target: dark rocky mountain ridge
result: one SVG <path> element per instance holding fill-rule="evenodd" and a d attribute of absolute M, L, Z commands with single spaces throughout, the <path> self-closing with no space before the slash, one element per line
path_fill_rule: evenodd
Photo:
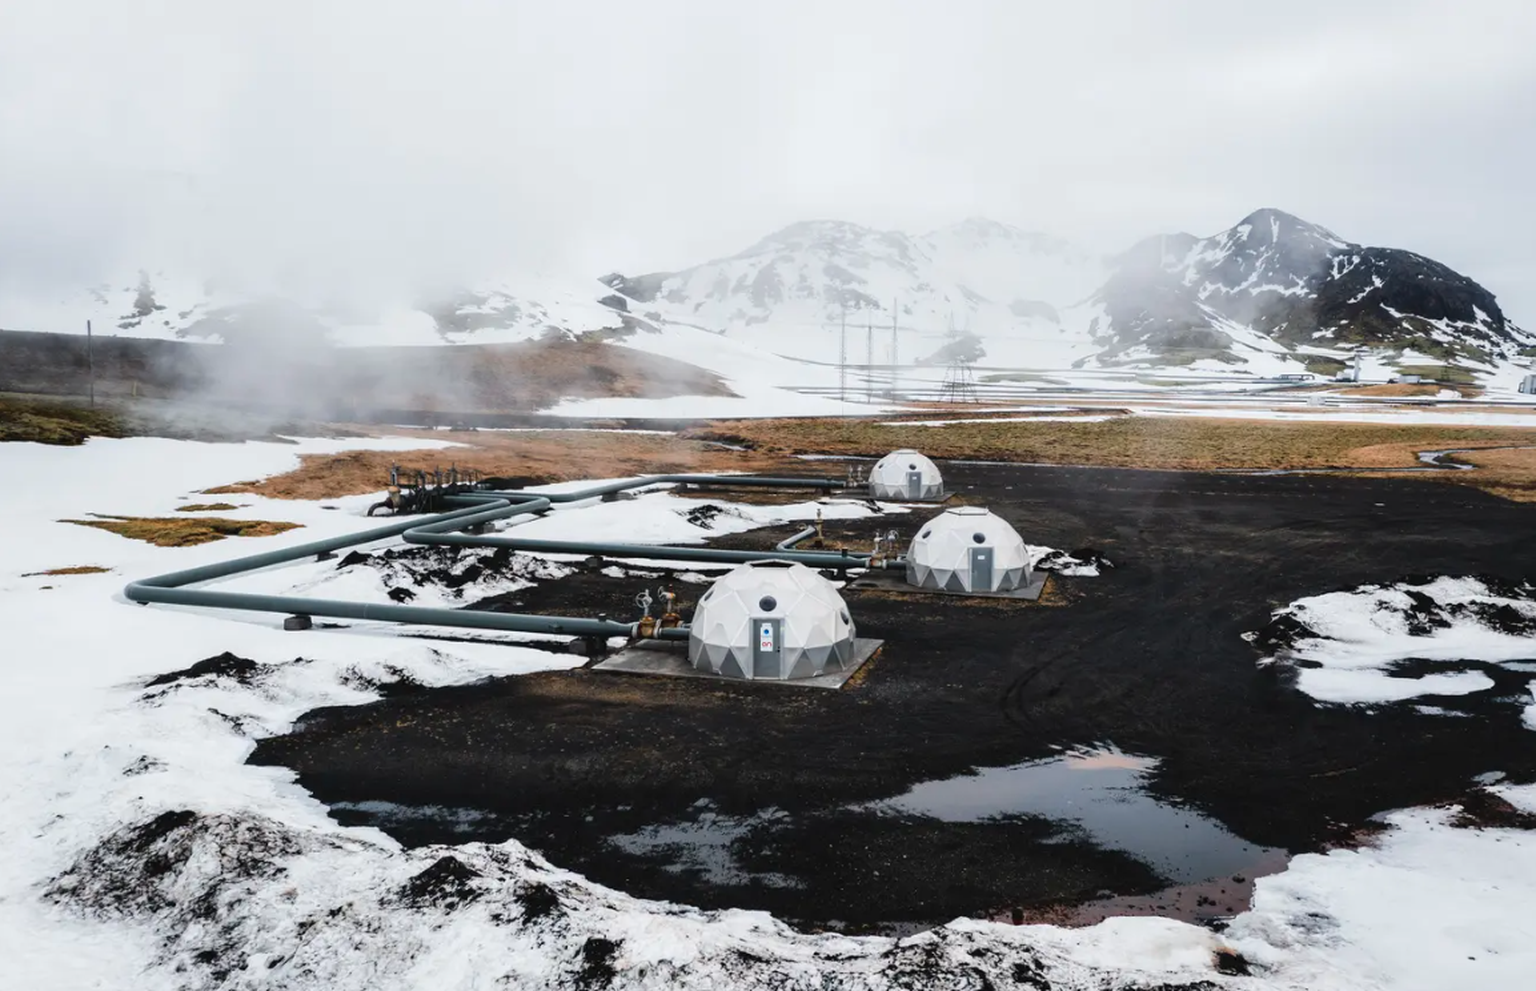
<path fill-rule="evenodd" d="M 1138 348 L 1151 356 L 1210 351 L 1212 356 L 1234 357 L 1233 325 L 1248 328 L 1289 347 L 1368 347 L 1410 350 L 1442 361 L 1487 364 L 1516 357 L 1536 340 L 1506 318 L 1492 293 L 1478 283 L 1423 255 L 1401 249 L 1361 246 L 1282 211 L 1262 208 L 1227 230 L 1207 238 L 1178 234 L 1146 239 L 1113 261 L 1113 273 L 1093 299 L 1108 318 L 1089 330 L 1111 358 Z"/>

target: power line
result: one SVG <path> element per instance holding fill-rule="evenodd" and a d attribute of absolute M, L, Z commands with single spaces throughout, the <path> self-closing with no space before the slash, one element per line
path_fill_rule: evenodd
<path fill-rule="evenodd" d="M 873 369 L 873 322 L 871 317 L 867 325 L 866 346 L 866 369 Z M 866 370 L 866 403 L 873 404 L 873 376 Z"/>
<path fill-rule="evenodd" d="M 846 305 L 842 312 L 840 335 L 840 346 L 838 366 L 839 370 L 839 400 L 846 403 L 847 348 L 846 323 Z"/>

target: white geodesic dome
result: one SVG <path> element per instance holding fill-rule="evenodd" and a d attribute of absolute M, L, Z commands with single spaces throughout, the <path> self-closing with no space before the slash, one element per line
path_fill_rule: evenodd
<path fill-rule="evenodd" d="M 802 564 L 785 561 L 760 561 L 744 564 L 715 581 L 698 601 L 690 627 L 689 659 L 694 668 L 737 679 L 797 679 L 845 669 L 854 659 L 855 626 L 841 594 L 826 578 Z"/>
<path fill-rule="evenodd" d="M 870 472 L 868 481 L 871 498 L 891 500 L 937 500 L 943 497 L 943 480 L 938 468 L 930 459 L 913 449 L 899 449 L 888 454 L 875 463 Z"/>
<path fill-rule="evenodd" d="M 1027 584 L 1030 579 L 1030 561 L 1024 541 L 1011 525 L 985 508 L 962 506 L 949 509 L 924 524 L 912 541 L 905 558 L 908 583 L 919 587 L 958 592 L 990 592 L 1009 591 Z"/>

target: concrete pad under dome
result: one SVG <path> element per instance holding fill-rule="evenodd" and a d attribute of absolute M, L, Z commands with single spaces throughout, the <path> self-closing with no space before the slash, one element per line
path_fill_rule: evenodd
<path fill-rule="evenodd" d="M 852 661 L 841 670 L 829 670 L 815 677 L 789 679 L 769 678 L 754 679 L 719 675 L 693 667 L 689 660 L 687 643 L 683 641 L 641 641 L 619 651 L 590 668 L 597 671 L 697 679 L 741 685 L 771 685 L 838 690 L 883 647 L 884 640 L 858 638 L 854 640 Z"/>
<path fill-rule="evenodd" d="M 956 493 L 949 491 L 941 491 L 936 496 L 925 498 L 914 498 L 903 496 L 871 496 L 874 501 L 896 505 L 941 505 L 953 499 Z"/>
<path fill-rule="evenodd" d="M 921 595 L 939 595 L 966 598 L 1009 599 L 1023 601 L 1034 601 L 1039 599 L 1049 578 L 1049 572 L 1032 571 L 1027 583 L 1011 590 L 995 592 L 978 592 L 954 591 L 937 588 L 915 586 L 909 583 L 898 572 L 872 571 L 850 582 L 845 589 L 851 591 L 880 591 Z"/>

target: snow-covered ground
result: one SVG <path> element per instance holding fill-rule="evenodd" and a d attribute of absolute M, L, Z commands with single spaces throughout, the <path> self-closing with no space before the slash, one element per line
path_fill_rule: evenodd
<path fill-rule="evenodd" d="M 0 489 L 0 612 L 6 711 L 0 734 L 0 969 L 6 988 L 454 988 L 599 986 L 646 988 L 1143 988 L 1155 985 L 1278 989 L 1525 988 L 1536 965 L 1536 836 L 1515 830 L 1454 828 L 1442 812 L 1402 812 L 1374 848 L 1298 858 L 1288 872 L 1259 880 L 1254 905 L 1222 938 L 1204 928 L 1157 918 L 1118 918 L 1090 928 L 1018 927 L 964 920 L 904 940 L 797 934 L 761 912 L 709 912 L 633 899 L 560 869 L 515 842 L 406 850 L 377 830 L 338 826 L 284 769 L 246 766 L 254 739 L 283 731 L 312 707 L 369 701 L 380 683 L 406 678 L 438 686 L 579 663 L 579 658 L 498 642 L 422 642 L 378 623 L 283 633 L 278 617 L 130 605 L 117 592 L 128 579 L 361 529 L 369 495 L 309 504 L 236 495 L 237 515 L 304 524 L 283 535 L 170 550 L 55 521 L 89 512 L 165 515 L 202 487 L 286 471 L 302 453 L 370 446 L 424 446 L 421 440 L 222 445 L 144 439 L 91 441 L 79 449 L 0 444 L 0 470 L 20 483 Z M 686 512 L 697 500 L 645 494 L 631 501 L 573 506 L 519 527 L 531 536 L 685 540 L 707 536 Z M 231 581 L 229 588 L 316 589 L 339 562 L 304 562 Z M 730 506 L 711 521 L 717 532 L 813 515 L 810 503 L 787 507 Z M 257 663 L 228 676 L 196 675 L 150 687 L 149 680 L 227 651 Z M 1217 973 L 1212 953 L 1226 942 L 1255 962 L 1255 977 Z M 42 577 L 35 571 L 88 564 L 112 569 L 108 574 Z M 1506 800 L 1536 810 L 1536 788 L 1504 787 Z M 387 574 L 349 587 L 348 594 L 384 595 Z M 862 512 L 856 503 L 832 503 L 822 514 Z"/>
<path fill-rule="evenodd" d="M 1222 418 L 1291 421 L 1372 423 L 1398 425 L 1494 426 L 1536 427 L 1536 415 L 1526 411 L 1494 412 L 1482 409 L 1457 409 L 1453 407 L 1437 407 L 1425 409 L 1380 409 L 1301 406 L 1281 409 L 1264 409 L 1241 405 L 1209 403 L 1197 405 L 1134 406 L 1130 409 L 1136 415 Z"/>
<path fill-rule="evenodd" d="M 1321 702 L 1357 704 L 1384 703 L 1428 696 L 1461 696 L 1492 689 L 1495 684 L 1478 662 L 1511 665 L 1513 670 L 1536 671 L 1536 587 L 1473 577 L 1439 577 L 1425 582 L 1370 585 L 1303 598 L 1277 611 L 1268 630 L 1253 636 L 1267 638 L 1273 654 L 1261 663 L 1282 662 L 1297 665 L 1297 688 Z M 1440 669 L 1413 676 L 1395 670 L 1407 660 L 1431 662 Z"/>
<path fill-rule="evenodd" d="M 654 331 L 643 331 L 613 343 L 613 347 L 660 355 L 710 370 L 723 378 L 736 397 L 683 396 L 658 399 L 619 397 L 566 401 L 549 410 L 550 414 L 576 417 L 711 418 L 779 416 L 831 416 L 868 414 L 872 407 L 858 402 L 843 402 L 833 396 L 814 396 L 792 390 L 817 386 L 829 391 L 838 385 L 838 368 L 785 358 L 725 336 L 685 326 L 666 325 Z M 861 394 L 850 381 L 849 396 Z"/>

